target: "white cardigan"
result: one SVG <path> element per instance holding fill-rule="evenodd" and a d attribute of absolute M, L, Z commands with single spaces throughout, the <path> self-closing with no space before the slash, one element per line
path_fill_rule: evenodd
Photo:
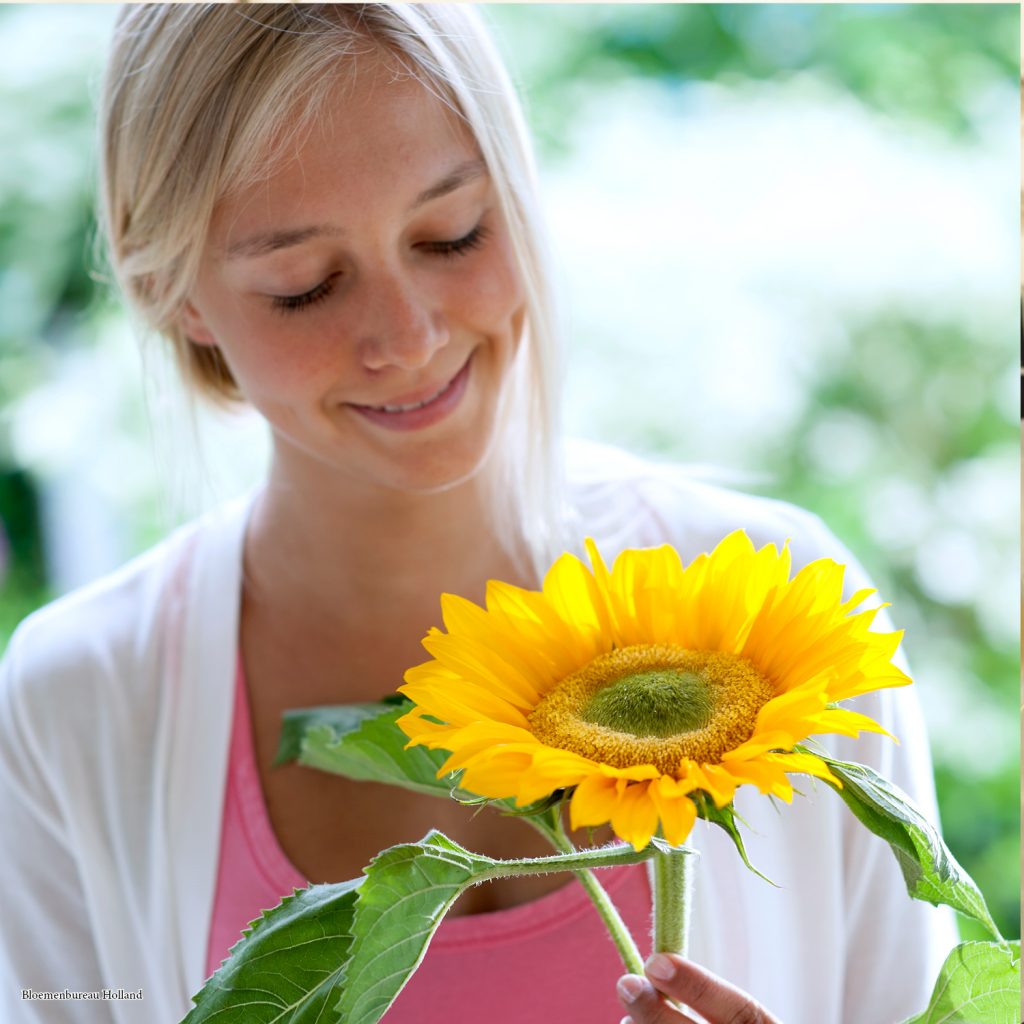
<path fill-rule="evenodd" d="M 238 631 L 242 540 L 250 501 L 245 499 L 207 516 L 110 576 L 31 615 L 14 635 L 0 670 L 0 1019 L 11 1024 L 171 1024 L 181 1019 L 202 984 L 217 865 Z M 690 955 L 758 997 L 787 1024 L 888 1024 L 923 1009 L 941 960 L 955 941 L 952 915 L 908 899 L 891 851 L 856 822 L 835 794 L 806 780 L 797 784 L 807 794 L 779 813 L 749 786 L 740 790 L 736 807 L 748 821 L 748 849 L 754 864 L 782 887 L 776 890 L 746 870 L 724 835 L 699 822 L 692 839 L 703 854 L 696 873 Z M 652 465 L 603 449 L 576 466 L 573 493 L 585 534 L 595 537 L 609 560 L 620 547 L 672 542 L 687 561 L 740 526 L 759 544 L 791 538 L 796 565 L 827 554 L 851 565 L 849 591 L 864 584 L 863 574 L 816 518 L 787 504 L 738 494 L 691 480 L 677 469 Z M 931 770 L 915 687 L 865 696 L 857 705 L 899 736 L 902 745 L 874 736 L 828 743 L 837 756 L 869 762 L 914 795 L 929 815 L 936 815 Z M 21 992 L 120 990 L 143 993 L 142 1001 L 24 1000 Z"/>

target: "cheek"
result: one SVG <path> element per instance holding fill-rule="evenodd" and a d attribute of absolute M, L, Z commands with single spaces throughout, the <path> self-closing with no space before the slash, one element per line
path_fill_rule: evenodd
<path fill-rule="evenodd" d="M 524 303 L 524 291 L 520 274 L 512 254 L 510 244 L 505 243 L 500 247 L 495 247 L 491 259 L 481 261 L 473 273 L 461 283 L 460 293 L 463 312 L 466 318 L 480 330 L 486 332 L 515 331 L 515 327 L 521 318 L 519 313 Z"/>
<path fill-rule="evenodd" d="M 214 321 L 213 328 L 220 347 L 244 395 L 257 405 L 262 404 L 261 399 L 272 401 L 302 394 L 318 383 L 328 381 L 337 370 L 337 344 L 323 332 L 311 332 L 291 323 L 288 317 L 271 314 L 259 316 L 236 313 Z"/>

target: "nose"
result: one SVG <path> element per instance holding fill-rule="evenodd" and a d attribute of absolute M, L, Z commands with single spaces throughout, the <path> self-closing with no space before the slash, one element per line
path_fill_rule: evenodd
<path fill-rule="evenodd" d="M 391 367 L 413 370 L 426 366 L 437 351 L 449 342 L 449 334 L 446 318 L 435 297 L 410 275 L 401 271 L 382 272 L 363 282 L 363 315 L 358 334 L 358 348 L 362 364 L 367 370 L 378 371 Z"/>

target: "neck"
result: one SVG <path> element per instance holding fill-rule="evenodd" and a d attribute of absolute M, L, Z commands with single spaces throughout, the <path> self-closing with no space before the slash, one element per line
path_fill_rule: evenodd
<path fill-rule="evenodd" d="M 439 493 L 413 494 L 386 489 L 358 489 L 315 467 L 310 480 L 276 458 L 267 485 L 254 507 L 246 540 L 246 588 L 251 597 L 272 606 L 314 608 L 351 626 L 420 617 L 427 606 L 439 617 L 439 594 L 448 591 L 482 602 L 487 578 L 498 578 L 528 586 L 534 585 L 497 535 L 482 473 Z"/>

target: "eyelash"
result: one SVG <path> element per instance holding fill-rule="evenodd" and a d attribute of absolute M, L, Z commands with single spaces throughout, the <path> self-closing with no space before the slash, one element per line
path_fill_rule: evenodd
<path fill-rule="evenodd" d="M 473 230 L 463 237 L 457 240 L 425 243 L 423 247 L 429 252 L 447 258 L 452 258 L 478 248 L 486 238 L 488 233 L 487 229 L 481 225 L 477 225 Z"/>
<path fill-rule="evenodd" d="M 425 243 L 421 246 L 425 251 L 448 260 L 467 253 L 478 248 L 487 237 L 489 231 L 481 225 L 477 225 L 474 229 L 460 239 Z M 274 308 L 286 314 L 306 309 L 326 299 L 334 289 L 334 277 L 331 276 L 306 293 L 292 296 L 275 296 L 272 301 Z"/>

